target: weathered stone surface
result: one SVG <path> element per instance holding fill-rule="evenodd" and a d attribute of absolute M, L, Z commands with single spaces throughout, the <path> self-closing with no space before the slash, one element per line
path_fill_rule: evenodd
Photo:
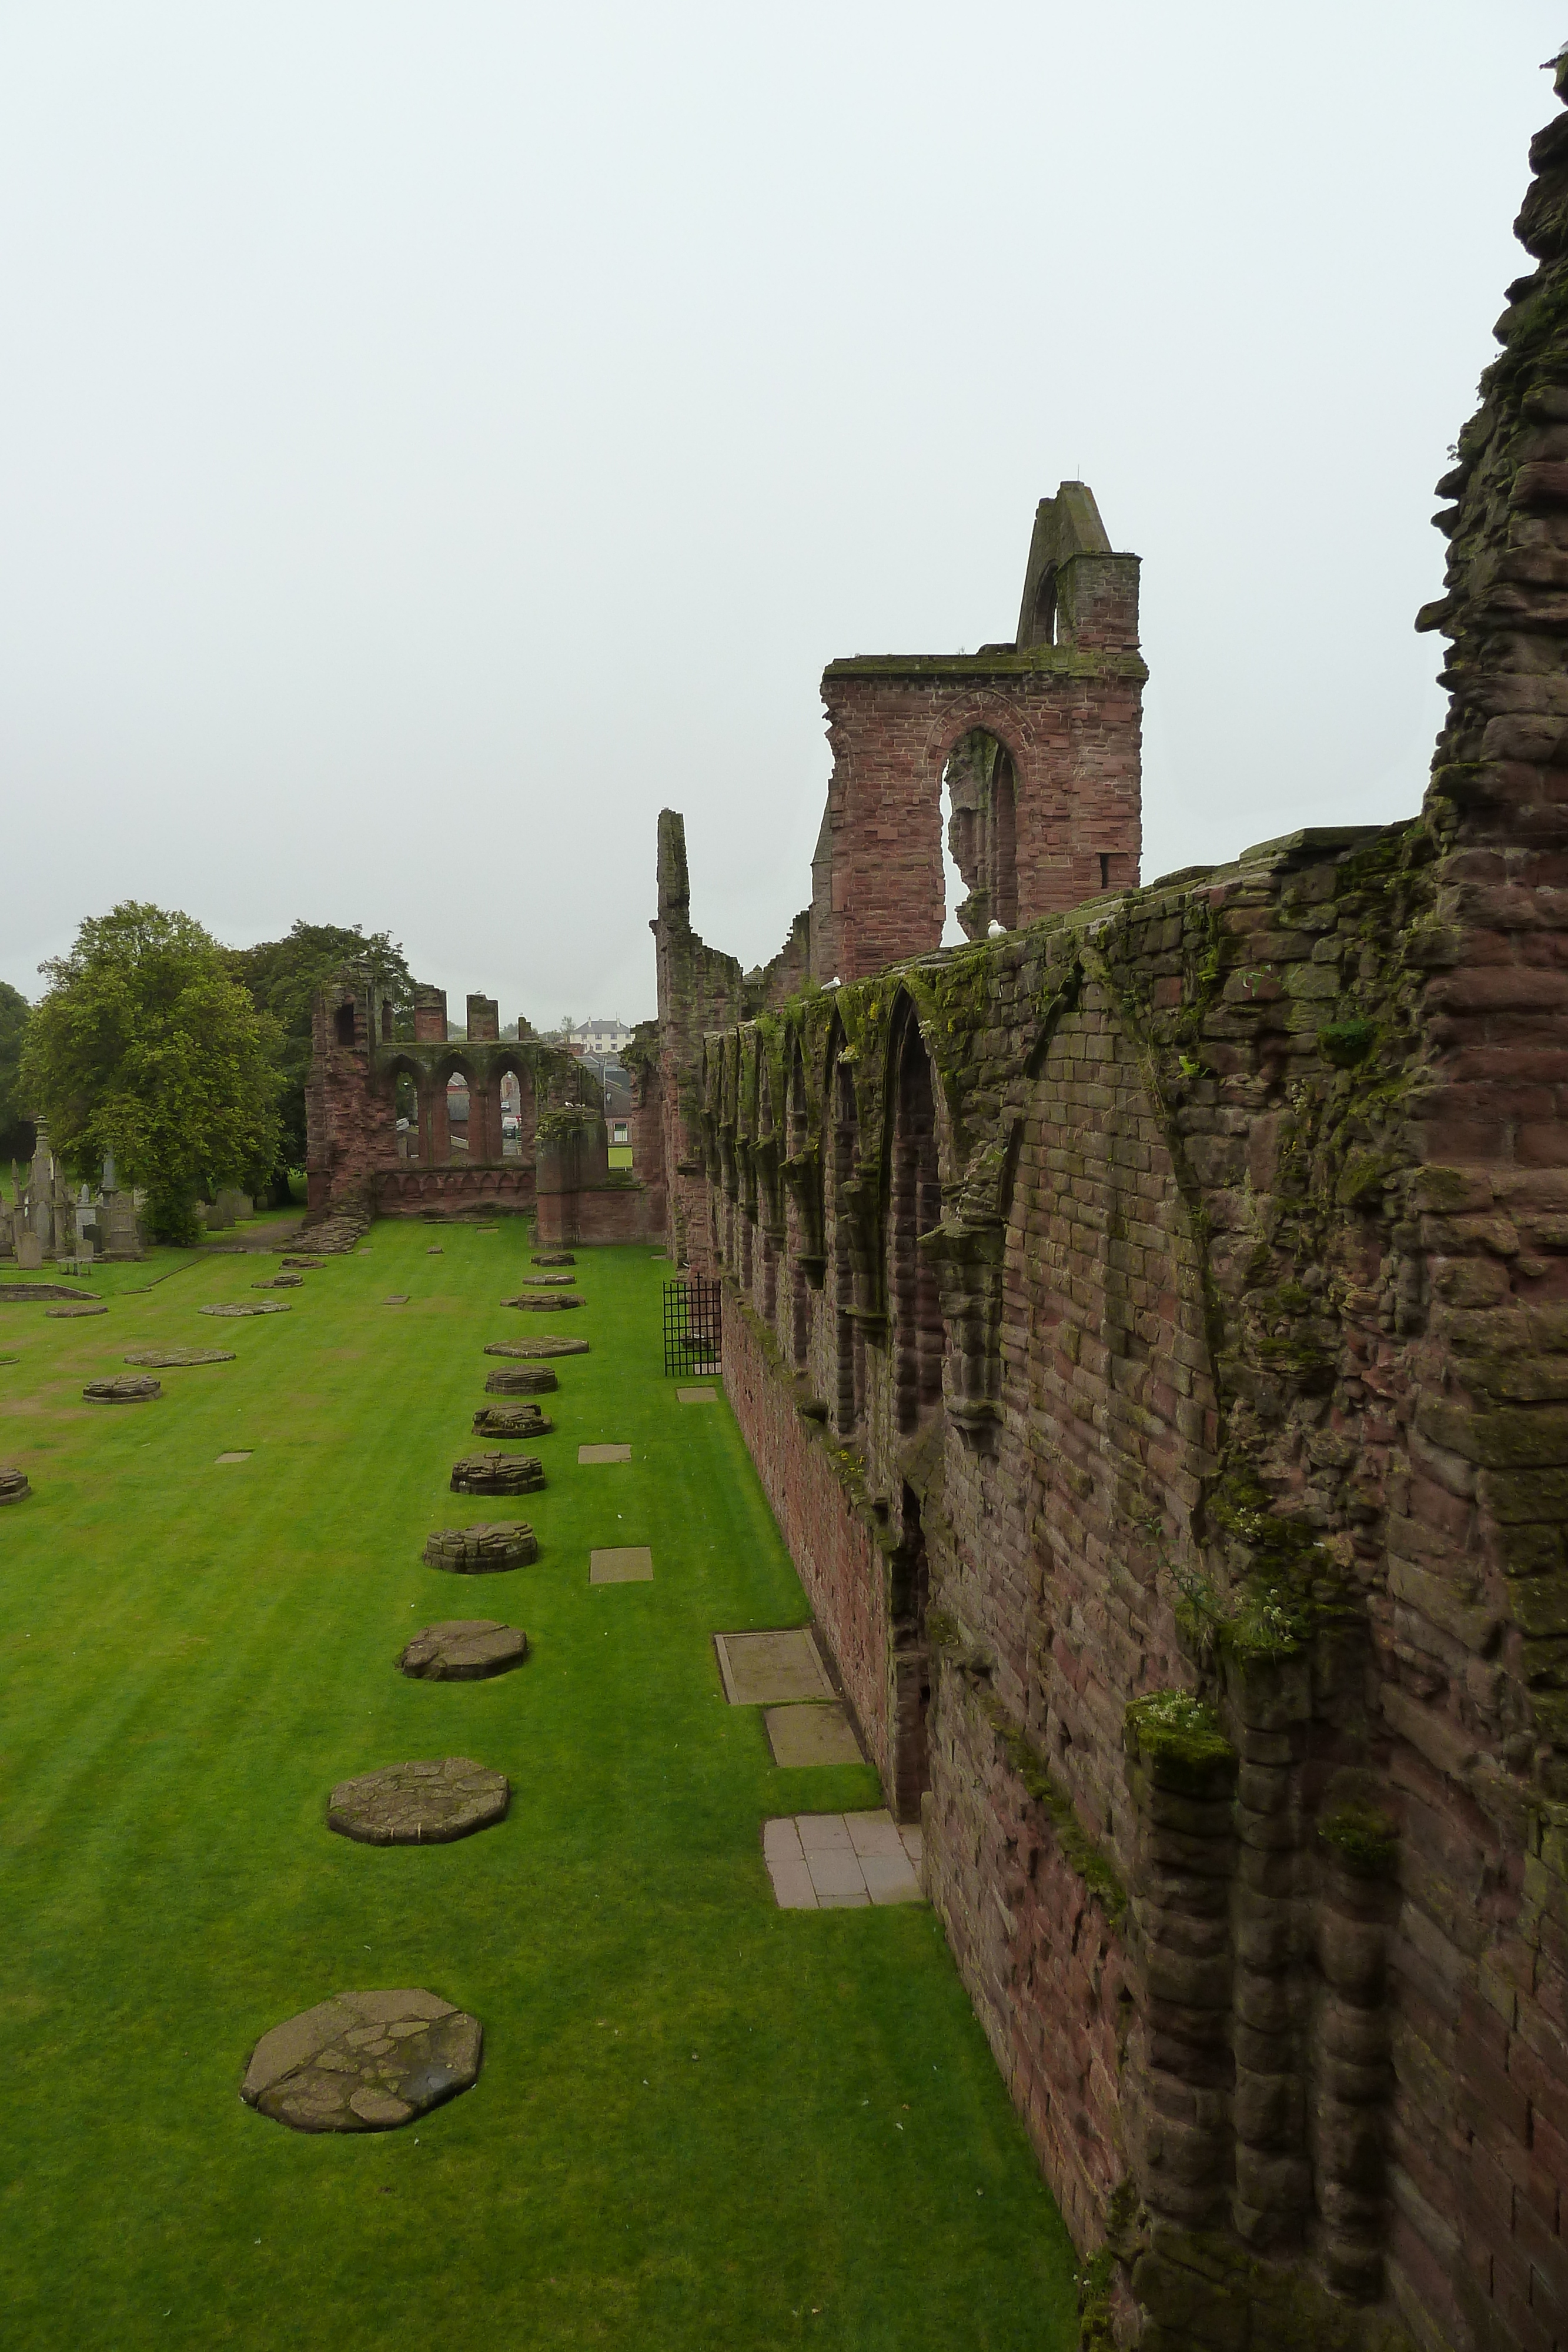
<path fill-rule="evenodd" d="M 535 1491 L 546 1485 L 543 1468 L 537 1457 L 486 1453 L 462 1458 L 453 1465 L 449 1489 L 455 1493 L 511 1496 Z"/>
<path fill-rule="evenodd" d="M 841 1704 L 783 1705 L 766 1709 L 763 1720 L 775 1761 L 779 1767 L 797 1768 L 862 1761 L 859 1742 Z"/>
<path fill-rule="evenodd" d="M 483 2032 L 478 2021 L 424 1990 L 346 1991 L 271 2030 L 255 2047 L 241 2089 L 242 2099 L 272 2119 L 310 2132 L 385 2130 L 411 2121 L 473 2085 L 480 2070 Z"/>
<path fill-rule="evenodd" d="M 526 1293 L 500 1302 L 503 1306 L 525 1311 L 553 1312 L 578 1308 L 584 1303 L 580 1297 L 543 1293 Z"/>
<path fill-rule="evenodd" d="M 432 1568 L 457 1574 L 482 1574 L 507 1570 L 533 1562 L 538 1556 L 538 1545 L 531 1526 L 525 1521 L 479 1523 L 466 1528 L 434 1532 L 428 1538 L 423 1554 L 423 1562 Z"/>
<path fill-rule="evenodd" d="M 810 1701 L 832 1702 L 835 1695 L 809 1628 L 714 1635 L 714 1642 L 727 1698 L 733 1705 L 779 1706 Z"/>
<path fill-rule="evenodd" d="M 441 1843 L 454 1842 L 503 1819 L 509 1801 L 509 1784 L 505 1776 L 465 1758 L 446 1758 L 389 1767 L 338 1783 L 329 1801 L 328 1823 L 333 1831 L 355 1841 L 377 1845 Z"/>
<path fill-rule="evenodd" d="M 485 1383 L 486 1393 L 500 1395 L 535 1395 L 555 1392 L 559 1388 L 559 1380 L 554 1371 L 543 1367 L 518 1367 L 489 1373 Z"/>
<path fill-rule="evenodd" d="M 320 1270 L 326 1266 L 328 1260 L 322 1257 L 305 1255 L 286 1255 L 281 1257 L 280 1265 L 286 1269 Z"/>
<path fill-rule="evenodd" d="M 578 1450 L 579 1465 L 596 1465 L 630 1463 L 632 1450 L 629 1444 L 617 1443 L 580 1444 Z"/>
<path fill-rule="evenodd" d="M 591 1344 L 585 1339 L 544 1336 L 535 1339 L 486 1344 L 484 1352 L 487 1355 L 517 1359 L 544 1359 L 588 1353 Z"/>
<path fill-rule="evenodd" d="M 531 1261 L 534 1265 L 546 1267 L 556 1267 L 573 1266 L 576 1262 L 574 1254 L 570 1252 L 533 1253 Z"/>
<path fill-rule="evenodd" d="M 398 1661 L 401 1670 L 410 1677 L 445 1681 L 486 1679 L 525 1661 L 529 1649 L 526 1633 L 495 1620 L 443 1621 L 423 1629 L 408 1643 Z"/>
<path fill-rule="evenodd" d="M 234 1351 L 216 1349 L 141 1349 L 128 1351 L 123 1360 L 127 1363 L 154 1368 L 187 1368 L 237 1360 Z"/>
<path fill-rule="evenodd" d="M 482 1408 L 474 1415 L 474 1433 L 492 1438 L 520 1439 L 551 1433 L 554 1425 L 538 1406 L 530 1403 Z"/>
<path fill-rule="evenodd" d="M 267 1290 L 290 1288 L 303 1286 L 303 1276 L 297 1273 L 281 1272 L 253 1283 L 252 1288 Z"/>
<path fill-rule="evenodd" d="M 27 1497 L 32 1492 L 26 1475 L 18 1468 L 0 1465 L 0 1505 L 18 1502 Z"/>
<path fill-rule="evenodd" d="M 78 1301 L 51 1307 L 45 1311 L 49 1319 L 76 1319 L 107 1314 L 107 1305 Z"/>
<path fill-rule="evenodd" d="M 651 1580 L 653 1575 L 653 1555 L 649 1547 L 614 1547 L 592 1549 L 590 1556 L 590 1579 L 591 1585 Z"/>
<path fill-rule="evenodd" d="M 530 1290 L 539 1290 L 548 1288 L 553 1291 L 575 1286 L 575 1276 L 570 1273 L 555 1274 L 542 1273 L 530 1278 Z"/>
<path fill-rule="evenodd" d="M 215 1318 L 236 1318 L 291 1312 L 291 1305 L 287 1302 L 267 1300 L 252 1303 L 225 1303 L 203 1306 L 197 1310 L 203 1315 Z"/>
<path fill-rule="evenodd" d="M 78 1288 L 69 1286 L 39 1282 L 36 1283 L 0 1283 L 0 1304 L 21 1304 L 42 1303 L 54 1299 L 80 1302 L 82 1295 Z"/>
<path fill-rule="evenodd" d="M 98 1380 L 86 1385 L 82 1391 L 84 1398 L 94 1402 L 124 1402 L 151 1401 L 161 1397 L 162 1388 L 159 1381 L 144 1376 L 124 1374 Z"/>

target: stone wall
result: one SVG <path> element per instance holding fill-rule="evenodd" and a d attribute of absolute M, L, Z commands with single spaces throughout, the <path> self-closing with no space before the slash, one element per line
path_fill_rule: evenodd
<path fill-rule="evenodd" d="M 1494 364 L 1448 479 L 1449 592 L 1422 620 L 1449 635 L 1450 712 L 1421 815 L 1393 828 L 1306 832 L 937 954 L 915 953 L 826 990 L 746 973 L 675 927 L 661 860 L 661 1063 L 676 1245 L 728 1284 L 726 1383 L 896 1810 L 925 1819 L 929 1893 L 1088 2266 L 1087 2330 L 1147 2350 L 1288 2345 L 1551 2347 L 1568 2336 L 1568 118 L 1540 137 L 1521 232 L 1542 267 L 1511 289 Z M 928 927 L 936 908 L 924 870 L 908 877 L 910 925 Z M 1095 590 L 1116 629 L 1114 558 Z"/>

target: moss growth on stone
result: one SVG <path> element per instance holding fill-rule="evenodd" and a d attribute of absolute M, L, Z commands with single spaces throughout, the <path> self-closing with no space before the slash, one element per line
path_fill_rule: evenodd
<path fill-rule="evenodd" d="M 1399 1833 L 1397 1825 L 1379 1809 L 1366 1802 L 1349 1801 L 1319 1817 L 1316 1826 L 1319 1838 L 1334 1852 L 1343 1865 L 1355 1875 L 1376 1879 L 1387 1875 L 1396 1856 Z"/>
<path fill-rule="evenodd" d="M 1361 1016 L 1324 1024 L 1317 1033 L 1318 1048 L 1323 1058 L 1338 1068 L 1351 1069 L 1365 1061 L 1376 1042 L 1377 1032 L 1375 1024 Z"/>
<path fill-rule="evenodd" d="M 1213 1708 L 1186 1692 L 1166 1688 L 1131 1701 L 1124 1711 L 1124 1724 L 1130 1752 L 1149 1764 L 1162 1784 L 1188 1793 L 1207 1795 L 1216 1777 L 1235 1772 L 1237 1752 L 1221 1729 Z"/>
<path fill-rule="evenodd" d="M 1110 1859 L 1082 1827 L 1070 1795 L 1052 1777 L 1043 1757 L 1010 1718 L 998 1698 L 988 1697 L 981 1701 L 982 1710 L 991 1723 L 1006 1759 L 1031 1798 L 1046 1811 L 1051 1822 L 1058 1847 L 1069 1866 L 1101 1906 L 1113 1928 L 1119 1927 L 1127 1907 L 1127 1895 Z"/>

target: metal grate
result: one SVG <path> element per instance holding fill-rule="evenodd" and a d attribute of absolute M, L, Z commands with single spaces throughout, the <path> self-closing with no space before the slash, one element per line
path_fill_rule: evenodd
<path fill-rule="evenodd" d="M 721 1293 L 719 1282 L 698 1277 L 664 1285 L 664 1331 L 665 1376 L 717 1374 L 721 1368 Z"/>

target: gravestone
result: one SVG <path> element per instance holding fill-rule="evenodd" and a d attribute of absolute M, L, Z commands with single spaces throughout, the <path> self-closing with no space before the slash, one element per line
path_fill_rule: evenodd
<path fill-rule="evenodd" d="M 122 1402 L 152 1401 L 162 1395 L 161 1384 L 157 1380 L 143 1376 L 125 1374 L 99 1380 L 87 1384 L 82 1391 L 84 1399 L 96 1402 Z"/>
<path fill-rule="evenodd" d="M 490 1678 L 526 1660 L 529 1645 L 525 1633 L 495 1621 L 445 1621 L 424 1628 L 408 1643 L 397 1662 L 402 1672 L 410 1677 L 443 1681 L 458 1681 Z"/>
<path fill-rule="evenodd" d="M 257 2042 L 240 2089 L 242 2099 L 269 2118 L 308 2132 L 385 2130 L 408 2123 L 473 2085 L 479 2074 L 483 2032 L 478 2021 L 423 1989 L 345 1991 L 273 2029 Z"/>
<path fill-rule="evenodd" d="M 465 1757 L 399 1764 L 346 1780 L 334 1787 L 328 1806 L 328 1827 L 351 1840 L 377 1845 L 444 1843 L 454 1842 L 503 1819 L 509 1801 L 509 1784 L 506 1776 Z"/>
<path fill-rule="evenodd" d="M 857 1763 L 862 1760 L 858 1740 L 841 1704 L 783 1705 L 765 1710 L 764 1724 L 776 1764 L 785 1769 L 846 1763 Z"/>
<path fill-rule="evenodd" d="M 21 1231 L 16 1234 L 14 1245 L 16 1263 L 21 1269 L 36 1271 L 41 1269 L 44 1260 L 43 1241 L 36 1232 Z"/>
<path fill-rule="evenodd" d="M 214 1464 L 220 1466 L 242 1464 L 252 1458 L 252 1449 L 228 1451 L 222 1453 L 214 1458 Z"/>
<path fill-rule="evenodd" d="M 588 1340 L 549 1336 L 535 1339 L 487 1344 L 483 1351 L 487 1355 L 515 1359 L 544 1359 L 587 1353 L 591 1350 Z"/>
<path fill-rule="evenodd" d="M 25 1473 L 16 1467 L 0 1466 L 0 1506 L 23 1500 L 31 1494 L 30 1484 Z"/>
<path fill-rule="evenodd" d="M 678 1387 L 676 1392 L 677 1402 L 684 1405 L 698 1405 L 717 1402 L 717 1392 L 714 1388 L 701 1387 Z"/>
<path fill-rule="evenodd" d="M 533 1456 L 484 1453 L 462 1458 L 454 1465 L 450 1480 L 450 1491 L 460 1494 L 512 1496 L 537 1491 L 546 1484 L 541 1462 Z"/>
<path fill-rule="evenodd" d="M 713 1637 L 727 1698 L 730 1704 L 775 1706 L 810 1701 L 832 1702 L 835 1694 L 809 1628 L 792 1630 L 716 1634 Z"/>
<path fill-rule="evenodd" d="M 520 1439 L 552 1433 L 554 1425 L 537 1404 L 522 1404 L 482 1408 L 474 1415 L 474 1433 L 492 1438 Z"/>
<path fill-rule="evenodd" d="M 155 1368 L 183 1368 L 237 1360 L 234 1351 L 214 1349 L 190 1349 L 163 1350 L 145 1349 L 128 1352 L 122 1360 L 128 1363 Z"/>
<path fill-rule="evenodd" d="M 422 1555 L 424 1564 L 434 1569 L 456 1574 L 483 1574 L 507 1570 L 537 1561 L 539 1549 L 533 1529 L 526 1521 L 480 1523 L 465 1528 L 435 1532 L 429 1535 Z"/>
<path fill-rule="evenodd" d="M 518 1367 L 493 1372 L 487 1376 L 485 1384 L 486 1393 L 502 1395 L 529 1395 L 554 1392 L 559 1389 L 558 1376 L 546 1367 Z"/>
<path fill-rule="evenodd" d="M 604 1584 L 653 1580 L 653 1570 L 651 1549 L 646 1547 L 621 1547 L 591 1550 L 591 1584 Z"/>

